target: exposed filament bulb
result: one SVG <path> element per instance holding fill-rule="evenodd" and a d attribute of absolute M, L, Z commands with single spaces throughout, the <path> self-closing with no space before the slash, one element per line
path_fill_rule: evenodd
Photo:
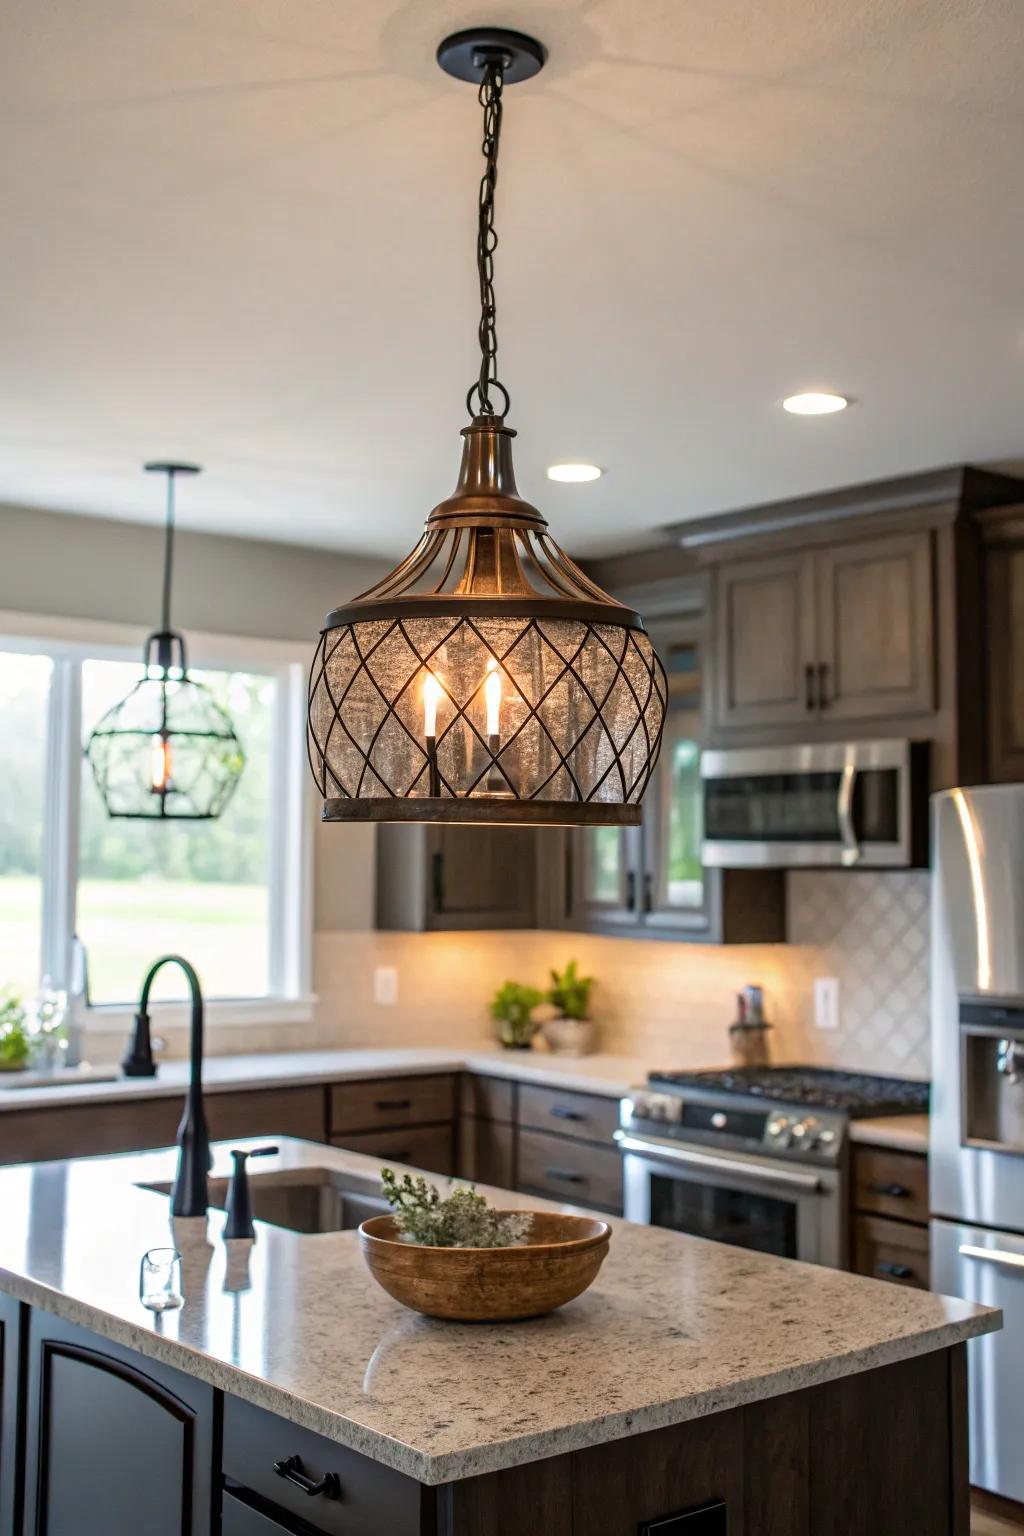
<path fill-rule="evenodd" d="M 152 744 L 150 754 L 150 772 L 152 793 L 164 793 L 170 787 L 171 771 L 171 751 L 169 743 L 165 737 L 156 737 Z"/>

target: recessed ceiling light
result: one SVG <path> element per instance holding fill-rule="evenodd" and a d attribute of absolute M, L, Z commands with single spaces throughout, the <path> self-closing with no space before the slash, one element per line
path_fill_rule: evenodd
<path fill-rule="evenodd" d="M 796 394 L 782 400 L 783 408 L 788 412 L 799 415 L 819 415 L 835 413 L 846 408 L 850 402 L 848 398 L 834 393 L 809 391 Z"/>
<path fill-rule="evenodd" d="M 548 478 L 554 481 L 575 483 L 592 481 L 600 478 L 603 472 L 601 468 L 591 463 L 557 463 L 548 467 L 547 472 Z"/>

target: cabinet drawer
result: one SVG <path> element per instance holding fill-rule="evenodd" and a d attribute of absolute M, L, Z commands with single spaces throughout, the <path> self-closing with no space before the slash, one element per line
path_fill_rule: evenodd
<path fill-rule="evenodd" d="M 349 1132 L 331 1137 L 332 1144 L 391 1162 L 405 1164 L 430 1172 L 451 1176 L 454 1171 L 454 1128 L 452 1124 L 409 1128 L 397 1127 L 387 1130 L 364 1132 Z"/>
<path fill-rule="evenodd" d="M 853 1151 L 854 1209 L 912 1222 L 927 1223 L 929 1214 L 927 1157 L 923 1155 L 881 1148 L 855 1145 Z"/>
<path fill-rule="evenodd" d="M 223 1500 L 222 1511 L 221 1536 L 292 1536 L 294 1527 L 284 1525 L 237 1497 L 230 1491 L 226 1491 Z"/>
<path fill-rule="evenodd" d="M 615 1150 L 572 1141 L 559 1136 L 531 1130 L 521 1130 L 518 1142 L 518 1189 L 583 1206 L 596 1205 L 617 1213 L 622 1210 L 622 1175 L 620 1154 Z"/>
<path fill-rule="evenodd" d="M 509 1123 L 514 1119 L 514 1084 L 506 1079 L 468 1074 L 464 1074 L 461 1079 L 460 1110 L 462 1114 Z"/>
<path fill-rule="evenodd" d="M 601 1096 L 525 1085 L 520 1085 L 518 1122 L 521 1126 L 600 1143 L 609 1148 L 618 1123 L 618 1100 Z"/>
<path fill-rule="evenodd" d="M 929 1289 L 929 1233 L 927 1228 L 875 1216 L 857 1215 L 854 1221 L 853 1244 L 853 1266 L 854 1272 L 922 1289 Z"/>
<path fill-rule="evenodd" d="M 381 1127 L 401 1126 L 453 1119 L 455 1106 L 454 1077 L 450 1075 L 392 1078 L 334 1084 L 330 1091 L 330 1126 L 332 1137 L 341 1132 L 369 1130 Z"/>
<path fill-rule="evenodd" d="M 315 1530 L 333 1536 L 420 1536 L 420 1486 L 404 1475 L 227 1394 L 224 1399 L 223 1438 L 223 1468 L 225 1477 L 282 1509 L 282 1519 L 297 1517 Z M 327 1472 L 338 1476 L 340 1498 L 311 1495 L 275 1472 L 275 1464 L 300 1456 L 302 1473 L 319 1481 Z M 253 1522 L 252 1512 L 229 1493 L 225 1498 L 225 1513 L 230 1505 L 237 1524 L 225 1526 L 225 1536 L 246 1536 L 273 1532 L 277 1527 L 269 1517 L 262 1526 Z"/>

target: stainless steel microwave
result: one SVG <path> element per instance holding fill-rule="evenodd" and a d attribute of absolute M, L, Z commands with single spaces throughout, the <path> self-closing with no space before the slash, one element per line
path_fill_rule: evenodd
<path fill-rule="evenodd" d="M 703 863 L 712 867 L 786 867 L 895 868 L 927 863 L 928 768 L 926 743 L 892 740 L 822 743 L 747 749 L 707 750 L 702 757 L 704 816 Z"/>

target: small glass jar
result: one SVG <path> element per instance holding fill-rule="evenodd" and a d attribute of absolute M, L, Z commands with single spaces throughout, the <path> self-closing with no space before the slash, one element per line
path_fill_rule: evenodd
<path fill-rule="evenodd" d="M 181 1268 L 181 1255 L 176 1249 L 168 1247 L 149 1250 L 141 1259 L 139 1291 L 141 1304 L 151 1311 L 160 1313 L 182 1307 L 183 1303 Z"/>

